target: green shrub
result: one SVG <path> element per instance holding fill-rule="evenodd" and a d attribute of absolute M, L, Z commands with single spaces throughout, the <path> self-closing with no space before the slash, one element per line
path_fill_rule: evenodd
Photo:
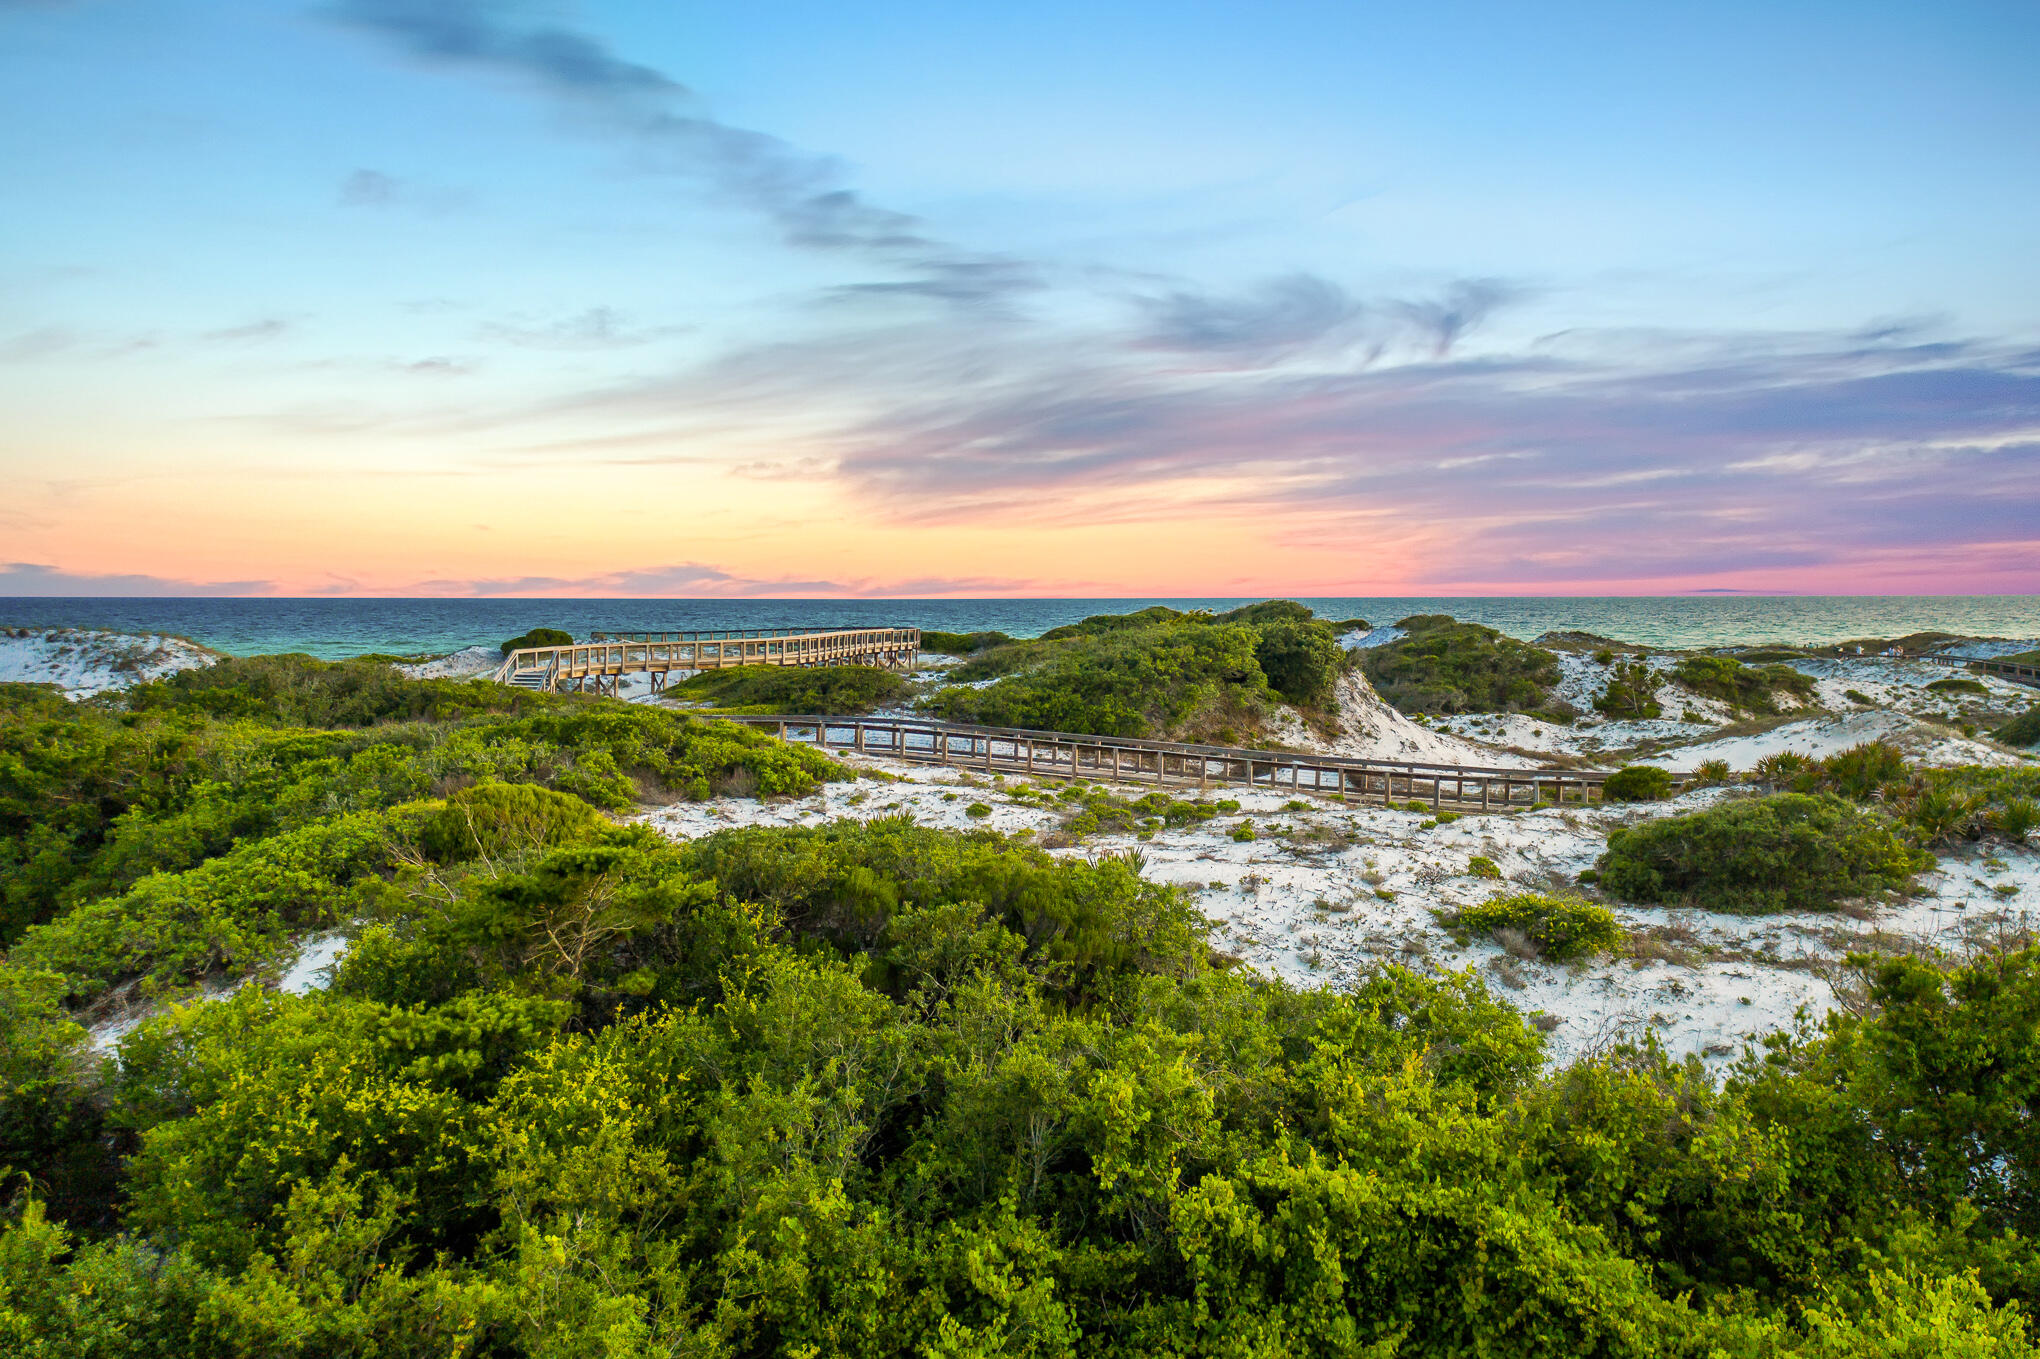
<path fill-rule="evenodd" d="M 1948 677 L 1929 682 L 1925 687 L 1929 691 L 1941 694 L 1960 694 L 1980 696 L 1988 696 L 1989 688 L 1978 680 L 1965 677 Z"/>
<path fill-rule="evenodd" d="M 1651 904 L 1682 904 L 1736 913 L 1829 909 L 1844 900 L 1907 888 L 1913 875 L 1932 867 L 1933 857 L 1914 847 L 1881 816 L 1831 795 L 1780 794 L 1725 803 L 1702 811 L 1610 831 L 1607 850 L 1596 863 L 1603 889 L 1620 899 Z"/>
<path fill-rule="evenodd" d="M 1855 689 L 1845 689 L 1845 697 L 1852 702 L 1864 707 L 1874 706 L 1874 701 L 1867 695 Z"/>
<path fill-rule="evenodd" d="M 500 646 L 501 654 L 507 657 L 514 651 L 521 649 L 571 645 L 575 639 L 571 633 L 554 628 L 540 627 L 503 642 Z"/>
<path fill-rule="evenodd" d="M 1526 711 L 1545 706 L 1560 675 L 1556 656 L 1549 651 L 1505 636 L 1497 630 L 1439 615 L 1419 615 L 1400 620 L 1405 636 L 1361 653 L 1363 668 L 1382 698 L 1404 713 Z"/>
<path fill-rule="evenodd" d="M 1694 771 L 1694 779 L 1699 784 L 1716 786 L 1729 783 L 1734 777 L 1733 770 L 1727 761 L 1719 758 L 1701 762 Z"/>
<path fill-rule="evenodd" d="M 1611 801 L 1659 801 L 1669 796 L 1672 788 L 1672 780 L 1669 772 L 1659 767 L 1646 765 L 1632 765 L 1623 768 L 1609 775 L 1602 786 L 1605 799 Z"/>
<path fill-rule="evenodd" d="M 1242 821 L 1234 826 L 1229 833 L 1230 838 L 1236 842 L 1250 842 L 1256 840 L 1256 831 L 1251 821 Z"/>
<path fill-rule="evenodd" d="M 980 802 L 973 802 L 965 808 L 965 815 L 972 819 L 985 819 L 991 815 L 992 811 L 990 805 Z"/>
<path fill-rule="evenodd" d="M 1610 952 L 1619 946 L 1624 934 L 1609 909 L 1576 897 L 1562 897 L 1539 893 L 1521 893 L 1492 899 L 1447 915 L 1444 923 L 1457 932 L 1469 935 L 1491 935 L 1503 929 L 1520 931 L 1546 958 L 1563 961 Z"/>
<path fill-rule="evenodd" d="M 951 687 L 926 700 L 931 711 L 945 719 L 999 726 L 1123 736 L 1164 736 L 1194 739 L 1229 725 L 1253 726 L 1274 698 L 1254 653 L 1260 638 L 1250 627 L 1189 618 L 1100 629 L 994 649 L 976 656 L 950 672 L 959 680 L 997 679 L 983 688 Z"/>
<path fill-rule="evenodd" d="M 927 707 L 949 720 L 1048 730 L 1233 742 L 1237 729 L 1256 730 L 1276 695 L 1310 708 L 1328 702 L 1345 659 L 1333 628 L 1293 601 L 1269 601 L 1216 615 L 1157 606 L 1128 615 L 1100 615 L 1050 630 L 1037 640 L 991 646 L 949 672 L 960 682 L 998 681 L 983 688 L 948 687 L 928 700 Z"/>
<path fill-rule="evenodd" d="M 1330 701 L 1345 655 L 1330 627 L 1314 618 L 1274 618 L 1254 624 L 1259 637 L 1254 653 L 1270 687 L 1292 702 L 1312 707 Z"/>
<path fill-rule="evenodd" d="M 535 853 L 591 836 L 608 823 L 584 800 L 531 785 L 511 784 L 490 780 L 456 791 L 422 827 L 418 838 L 428 853 L 448 863 Z"/>
<path fill-rule="evenodd" d="M 1595 710 L 1617 719 L 1649 719 L 1661 716 L 1662 708 L 1655 696 L 1661 682 L 1660 673 L 1641 661 L 1628 661 L 1614 668 L 1603 691 L 1592 703 Z"/>
<path fill-rule="evenodd" d="M 2035 707 L 1993 731 L 1993 738 L 2002 744 L 2016 748 L 2032 747 L 2040 744 L 2040 707 Z"/>
<path fill-rule="evenodd" d="M 704 671 L 667 690 L 673 697 L 708 701 L 726 710 L 813 715 L 865 714 L 879 707 L 900 702 L 912 692 L 910 682 L 896 672 L 869 666 L 796 667 L 759 665 Z"/>
<path fill-rule="evenodd" d="M 1470 857 L 1467 869 L 1468 876 L 1485 879 L 1499 879 L 1502 875 L 1498 866 L 1492 858 L 1484 855 L 1475 855 Z"/>
<path fill-rule="evenodd" d="M 1016 639 L 1002 632 L 988 631 L 958 633 L 935 630 L 922 630 L 920 648 L 922 652 L 958 656 L 970 656 L 992 648 L 1012 644 Z"/>
<path fill-rule="evenodd" d="M 1543 1028 L 1491 996 L 1471 969 L 1428 975 L 1386 964 L 1308 988 L 1239 965 L 1183 890 L 1147 880 L 1138 856 L 1062 857 L 977 827 L 945 833 L 903 819 L 728 830 L 679 844 L 577 807 L 570 785 L 628 803 L 639 784 L 822 775 L 755 733 L 587 698 L 469 709 L 464 693 L 291 665 L 245 668 L 251 684 L 167 687 L 141 709 L 0 693 L 0 810 L 8 881 L 47 869 L 53 904 L 0 968 L 0 1352 L 45 1359 L 82 1355 L 1159 1354 L 1914 1355 L 2023 1353 L 2040 1278 L 2032 1096 L 2040 1081 L 2040 950 L 1858 958 L 1862 1003 L 1774 1035 L 1724 1074 L 1647 1041 L 1546 1066 Z M 144 1018 L 110 1064 L 92 1062 L 47 945 L 56 933 L 165 961 L 210 934 L 266 946 L 338 917 L 353 933 L 330 990 L 296 997 L 243 986 Z M 1561 959 L 1621 945 L 1611 916 L 1583 902 L 1533 894 L 1476 905 L 1452 922 Z M 1909 771 L 1900 784 L 2019 816 L 2040 769 Z M 1219 806 L 1080 788 L 1042 802 L 1079 817 L 1201 820 Z M 335 731 L 290 728 L 278 714 L 316 709 L 347 717 Z M 461 716 L 357 719 L 444 701 Z M 1882 756 L 1867 756 L 1818 776 L 1873 778 Z"/>
<path fill-rule="evenodd" d="M 2031 831 L 2040 826 L 2040 802 L 2031 797 L 2018 797 L 2010 800 L 1989 815 L 1992 828 L 2015 842 L 2022 841 Z"/>
<path fill-rule="evenodd" d="M 1778 695 L 1782 693 L 1804 701 L 1814 696 L 1815 680 L 1789 665 L 1775 664 L 1751 668 L 1732 658 L 1701 655 L 1684 658 L 1673 668 L 1673 677 L 1687 688 L 1741 710 L 1762 713 L 1776 713 Z"/>

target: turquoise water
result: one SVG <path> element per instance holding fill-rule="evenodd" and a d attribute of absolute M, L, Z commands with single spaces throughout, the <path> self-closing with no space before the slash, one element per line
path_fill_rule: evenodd
<path fill-rule="evenodd" d="M 441 653 L 476 644 L 493 645 L 536 626 L 553 626 L 584 636 L 590 630 L 681 630 L 745 627 L 909 625 L 953 631 L 998 630 L 1025 637 L 1097 613 L 1122 613 L 1160 603 L 1179 608 L 1226 609 L 1250 599 L 643 600 L 228 598 L 0 598 L 0 625 L 81 627 L 177 633 L 232 654 L 297 651 L 331 658 L 365 652 Z M 1938 630 L 1977 636 L 2040 638 L 2040 596 L 1722 596 L 1659 597 L 1330 598 L 1306 600 L 1322 617 L 1388 623 L 1415 613 L 1444 613 L 1489 625 L 1526 640 L 1553 629 L 1584 630 L 1631 642 L 1668 647 L 1776 642 L 1810 644 Z"/>

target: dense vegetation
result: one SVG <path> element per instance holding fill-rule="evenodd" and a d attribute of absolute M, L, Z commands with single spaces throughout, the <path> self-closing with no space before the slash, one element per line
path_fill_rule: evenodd
<path fill-rule="evenodd" d="M 1389 965 L 1343 989 L 1298 990 L 1228 967 L 1184 892 L 1144 880 L 1137 857 L 1061 858 L 995 834 L 938 832 L 904 821 L 728 831 L 680 846 L 600 812 L 723 780 L 798 792 L 834 771 L 821 757 L 720 725 L 624 705 L 296 662 L 244 662 L 77 708 L 18 685 L 1 691 L 0 791 L 9 864 L 35 863 L 36 810 L 82 809 L 47 862 L 52 901 L 0 971 L 0 1351 L 33 1359 L 97 1356 L 871 1356 L 1678 1355 L 1693 1359 L 2030 1354 L 2029 1310 L 2040 1302 L 2040 1154 L 2030 1104 L 2040 1080 L 2040 952 L 1863 960 L 1864 1005 L 1748 1053 L 1722 1085 L 1646 1046 L 1545 1070 L 1543 1035 L 1466 972 L 1427 978 Z M 67 958 L 23 947 L 110 900 L 211 871 L 211 889 L 333 901 L 354 938 L 329 990 L 287 996 L 251 986 L 164 1009 L 121 1040 L 118 1064 L 85 1061 Z M 1464 928 L 1514 932 L 1555 958 L 1615 945 L 1612 918 L 1583 901 L 1518 895 L 1466 912 Z M 1207 811 L 1157 794 L 1126 810 L 1165 819 Z M 275 873 L 219 867 L 260 849 Z M 1121 812 L 1078 789 L 1081 816 Z"/>
<path fill-rule="evenodd" d="M 1784 793 L 1731 801 L 1689 814 L 1658 819 L 1610 831 L 1607 849 L 1595 866 L 1603 889 L 1620 899 L 1651 904 L 1678 904 L 1739 913 L 1828 909 L 1845 900 L 1905 889 L 1913 875 L 1932 866 L 1934 860 L 1881 815 L 1829 794 Z"/>
<path fill-rule="evenodd" d="M 1615 719 L 1653 719 L 1662 715 L 1662 708 L 1656 697 L 1662 678 L 1658 671 L 1641 660 L 1626 660 L 1614 664 L 1604 689 L 1592 703 L 1595 710 Z"/>
<path fill-rule="evenodd" d="M 1405 713 L 1441 713 L 1531 711 L 1547 705 L 1560 674 L 1557 659 L 1549 650 L 1513 639 L 1487 626 L 1459 622 L 1445 615 L 1417 615 L 1398 622 L 1405 636 L 1362 652 L 1364 670 L 1383 699 Z"/>
<path fill-rule="evenodd" d="M 165 980 L 267 959 L 289 931 L 343 914 L 351 882 L 384 869 L 402 804 L 444 795 L 480 778 L 537 784 L 614 811 L 651 796 L 705 797 L 722 790 L 803 793 L 839 771 L 820 755 L 730 726 L 640 706 L 583 702 L 476 681 L 410 680 L 385 665 L 270 657 L 227 661 L 135 688 L 124 700 L 71 705 L 49 689 L 0 684 L 0 939 L 94 991 L 132 974 Z"/>
<path fill-rule="evenodd" d="M 1557 961 L 1568 961 L 1610 951 L 1622 943 L 1622 930 L 1608 909 L 1576 897 L 1560 897 L 1542 893 L 1521 893 L 1496 897 L 1449 914 L 1444 923 L 1462 936 L 1481 935 L 1504 938 L 1512 934 L 1535 954 Z"/>
<path fill-rule="evenodd" d="M 1775 787 L 1806 793 L 1830 793 L 1880 810 L 1902 822 L 1921 844 L 1936 845 L 1976 839 L 1993 832 L 2017 841 L 2040 822 L 2040 769 L 1991 769 L 1978 766 L 1920 769 L 1908 766 L 1899 750 L 1885 742 L 1870 742 L 1818 760 L 1785 751 L 1759 762 L 1757 774 Z"/>
<path fill-rule="evenodd" d="M 501 654 L 507 657 L 517 649 L 571 645 L 574 640 L 572 634 L 563 630 L 539 626 L 517 637 L 506 640 L 500 646 Z"/>
<path fill-rule="evenodd" d="M 1695 693 L 1719 700 L 1736 709 L 1761 714 L 1778 712 L 1780 694 L 1803 702 L 1812 698 L 1816 685 L 1812 678 L 1787 664 L 1746 665 L 1732 657 L 1702 655 L 1683 658 L 1673 669 L 1673 678 Z"/>
<path fill-rule="evenodd" d="M 883 705 L 901 702 L 911 693 L 911 684 L 898 673 L 869 666 L 853 665 L 809 668 L 759 665 L 704 671 L 669 689 L 672 698 L 710 701 L 717 709 L 736 712 L 834 715 L 867 713 Z"/>
<path fill-rule="evenodd" d="M 2014 747 L 2028 747 L 2040 744 L 2040 707 L 2035 707 L 1995 730 L 1993 734 L 1994 738 L 2003 744 Z"/>
<path fill-rule="evenodd" d="M 1669 796 L 1672 788 L 1672 780 L 1669 772 L 1659 767 L 1646 765 L 1631 765 L 1611 773 L 1603 784 L 1603 797 L 1610 801 L 1659 801 Z"/>
<path fill-rule="evenodd" d="M 1311 708 L 1329 701 L 1344 658 L 1333 627 L 1291 601 L 1270 601 L 1221 614 L 1185 613 L 1159 606 L 1128 615 L 1101 615 L 1049 631 L 1040 638 L 982 650 L 950 673 L 958 681 L 996 680 L 983 688 L 952 687 L 930 698 L 928 707 L 947 719 L 992 725 L 1124 736 L 1165 736 L 1193 740 L 1238 741 L 1253 733 L 1278 697 Z"/>
<path fill-rule="evenodd" d="M 998 646 L 1009 645 L 1016 640 L 1004 632 L 990 631 L 958 633 L 935 630 L 922 630 L 920 650 L 927 653 L 958 656 L 967 656 Z"/>

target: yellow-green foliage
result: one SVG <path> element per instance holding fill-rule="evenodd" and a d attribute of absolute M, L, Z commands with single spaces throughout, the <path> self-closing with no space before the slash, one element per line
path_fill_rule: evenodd
<path fill-rule="evenodd" d="M 1502 896 L 1449 914 L 1444 921 L 1457 932 L 1468 935 L 1490 935 L 1505 929 L 1521 933 L 1544 957 L 1562 961 L 1611 951 L 1620 944 L 1623 934 L 1611 911 L 1584 899 L 1531 892 Z"/>
<path fill-rule="evenodd" d="M 577 810 L 556 782 L 433 769 L 417 794 L 411 754 L 468 738 L 458 722 L 384 749 L 211 718 L 166 769 L 112 744 L 152 800 L 118 804 L 101 850 L 179 816 L 273 737 L 303 746 L 269 792 L 303 789 L 237 846 L 214 848 L 208 818 L 160 841 L 201 857 L 115 890 L 190 903 L 231 891 L 230 862 L 271 886 L 273 914 L 341 918 L 352 937 L 330 989 L 296 997 L 245 986 L 146 1018 L 104 1067 L 84 1062 L 63 979 L 12 954 L 0 975 L 0 1352 L 10 1356 L 695 1355 L 1583 1355 L 1715 1358 L 2030 1354 L 2027 1318 L 2040 1293 L 2031 1093 L 2040 1083 L 2040 953 L 1862 960 L 1862 1008 L 1769 1040 L 1719 1082 L 1647 1044 L 1547 1070 L 1542 1035 L 1466 971 L 1429 976 L 1387 965 L 1326 988 L 1296 989 L 1222 960 L 1186 892 L 1143 879 L 1138 857 L 1063 858 L 982 830 L 943 833 L 903 820 L 725 831 L 684 845 Z M 1472 919 L 1566 953 L 1607 944 L 1597 907 L 1517 896 Z M 534 770 L 614 748 L 599 724 L 573 749 L 520 728 Z M 60 762 L 31 771 L 62 789 L 94 777 Z M 97 852 L 66 883 L 101 881 Z"/>

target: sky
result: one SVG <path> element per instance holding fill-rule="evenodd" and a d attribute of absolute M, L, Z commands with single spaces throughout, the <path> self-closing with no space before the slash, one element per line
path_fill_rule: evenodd
<path fill-rule="evenodd" d="M 0 0 L 0 595 L 1186 596 L 1774 592 L 2040 594 L 2040 9 L 2029 2 L 1672 4 L 1037 2 L 1025 6 L 657 0 Z"/>

